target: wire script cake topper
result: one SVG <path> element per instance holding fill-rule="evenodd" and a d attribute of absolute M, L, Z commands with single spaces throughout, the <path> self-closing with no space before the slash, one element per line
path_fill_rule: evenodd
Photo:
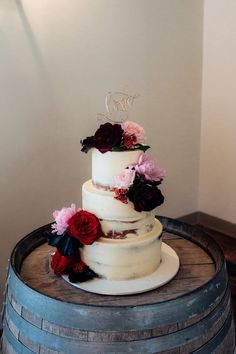
<path fill-rule="evenodd" d="M 117 91 L 115 92 L 108 92 L 108 93 L 105 98 L 105 107 L 107 112 L 106 114 L 100 113 L 98 115 L 99 119 L 103 119 L 104 118 L 114 123 L 121 123 L 125 121 L 128 117 L 129 110 L 133 105 L 134 100 L 139 96 L 138 94 L 132 95 L 123 92 Z"/>

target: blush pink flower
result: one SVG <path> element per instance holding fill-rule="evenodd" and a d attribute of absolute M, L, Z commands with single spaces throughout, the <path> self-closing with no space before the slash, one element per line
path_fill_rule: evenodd
<path fill-rule="evenodd" d="M 136 139 L 135 143 L 137 144 L 141 144 L 145 143 L 146 139 L 146 136 L 145 131 L 141 126 L 134 122 L 130 121 L 127 121 L 122 124 L 122 128 L 124 132 L 125 135 L 134 136 Z"/>
<path fill-rule="evenodd" d="M 141 175 L 147 180 L 154 181 L 161 181 L 165 176 L 165 171 L 163 168 L 159 168 L 155 167 L 155 163 L 153 159 L 151 159 L 149 155 L 146 153 L 144 153 L 140 155 L 138 162 L 134 167 L 136 172 Z"/>
<path fill-rule="evenodd" d="M 57 210 L 53 212 L 53 216 L 55 220 L 55 222 L 56 223 L 52 224 L 52 233 L 56 233 L 61 236 L 68 227 L 68 220 L 78 211 L 82 209 L 76 209 L 76 208 L 75 204 L 71 204 L 71 206 L 69 207 L 65 207 L 60 210 Z"/>
<path fill-rule="evenodd" d="M 135 170 L 127 169 L 125 169 L 123 170 L 115 176 L 115 185 L 117 188 L 128 189 L 133 183 L 135 176 Z"/>

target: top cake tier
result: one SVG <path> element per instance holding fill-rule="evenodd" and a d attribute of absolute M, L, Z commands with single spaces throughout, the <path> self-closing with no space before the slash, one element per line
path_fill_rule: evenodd
<path fill-rule="evenodd" d="M 139 158 L 143 151 L 139 150 L 131 150 L 115 152 L 107 152 L 104 154 L 98 150 L 94 148 L 92 151 L 92 179 L 94 186 L 98 188 L 111 189 L 115 188 L 115 181 L 114 177 L 121 171 L 125 169 L 129 165 L 137 163 Z"/>

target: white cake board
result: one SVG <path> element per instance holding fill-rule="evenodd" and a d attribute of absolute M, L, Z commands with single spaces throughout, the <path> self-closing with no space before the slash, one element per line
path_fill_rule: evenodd
<path fill-rule="evenodd" d="M 160 264 L 156 271 L 149 275 L 140 278 L 125 280 L 109 280 L 102 278 L 94 278 L 91 280 L 81 283 L 71 283 L 69 280 L 67 275 L 63 275 L 62 278 L 73 286 L 86 291 L 93 293 L 105 295 L 128 295 L 140 293 L 144 292 L 149 291 L 162 286 L 170 281 L 177 273 L 180 265 L 178 256 L 174 250 L 171 247 L 164 243 L 162 243 L 162 254 L 161 256 L 162 260 Z"/>

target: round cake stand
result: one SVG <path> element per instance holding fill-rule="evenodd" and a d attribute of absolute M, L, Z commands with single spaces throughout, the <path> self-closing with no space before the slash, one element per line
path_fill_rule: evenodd
<path fill-rule="evenodd" d="M 63 275 L 63 279 L 75 287 L 93 293 L 105 295 L 128 295 L 140 293 L 152 290 L 161 286 L 169 282 L 178 272 L 180 263 L 179 258 L 175 251 L 171 247 L 164 243 L 162 243 L 162 253 L 160 266 L 158 267 L 156 271 L 146 276 L 140 278 L 124 280 L 109 280 L 102 278 L 94 278 L 91 280 L 81 283 L 71 283 L 69 280 L 67 275 Z"/>

